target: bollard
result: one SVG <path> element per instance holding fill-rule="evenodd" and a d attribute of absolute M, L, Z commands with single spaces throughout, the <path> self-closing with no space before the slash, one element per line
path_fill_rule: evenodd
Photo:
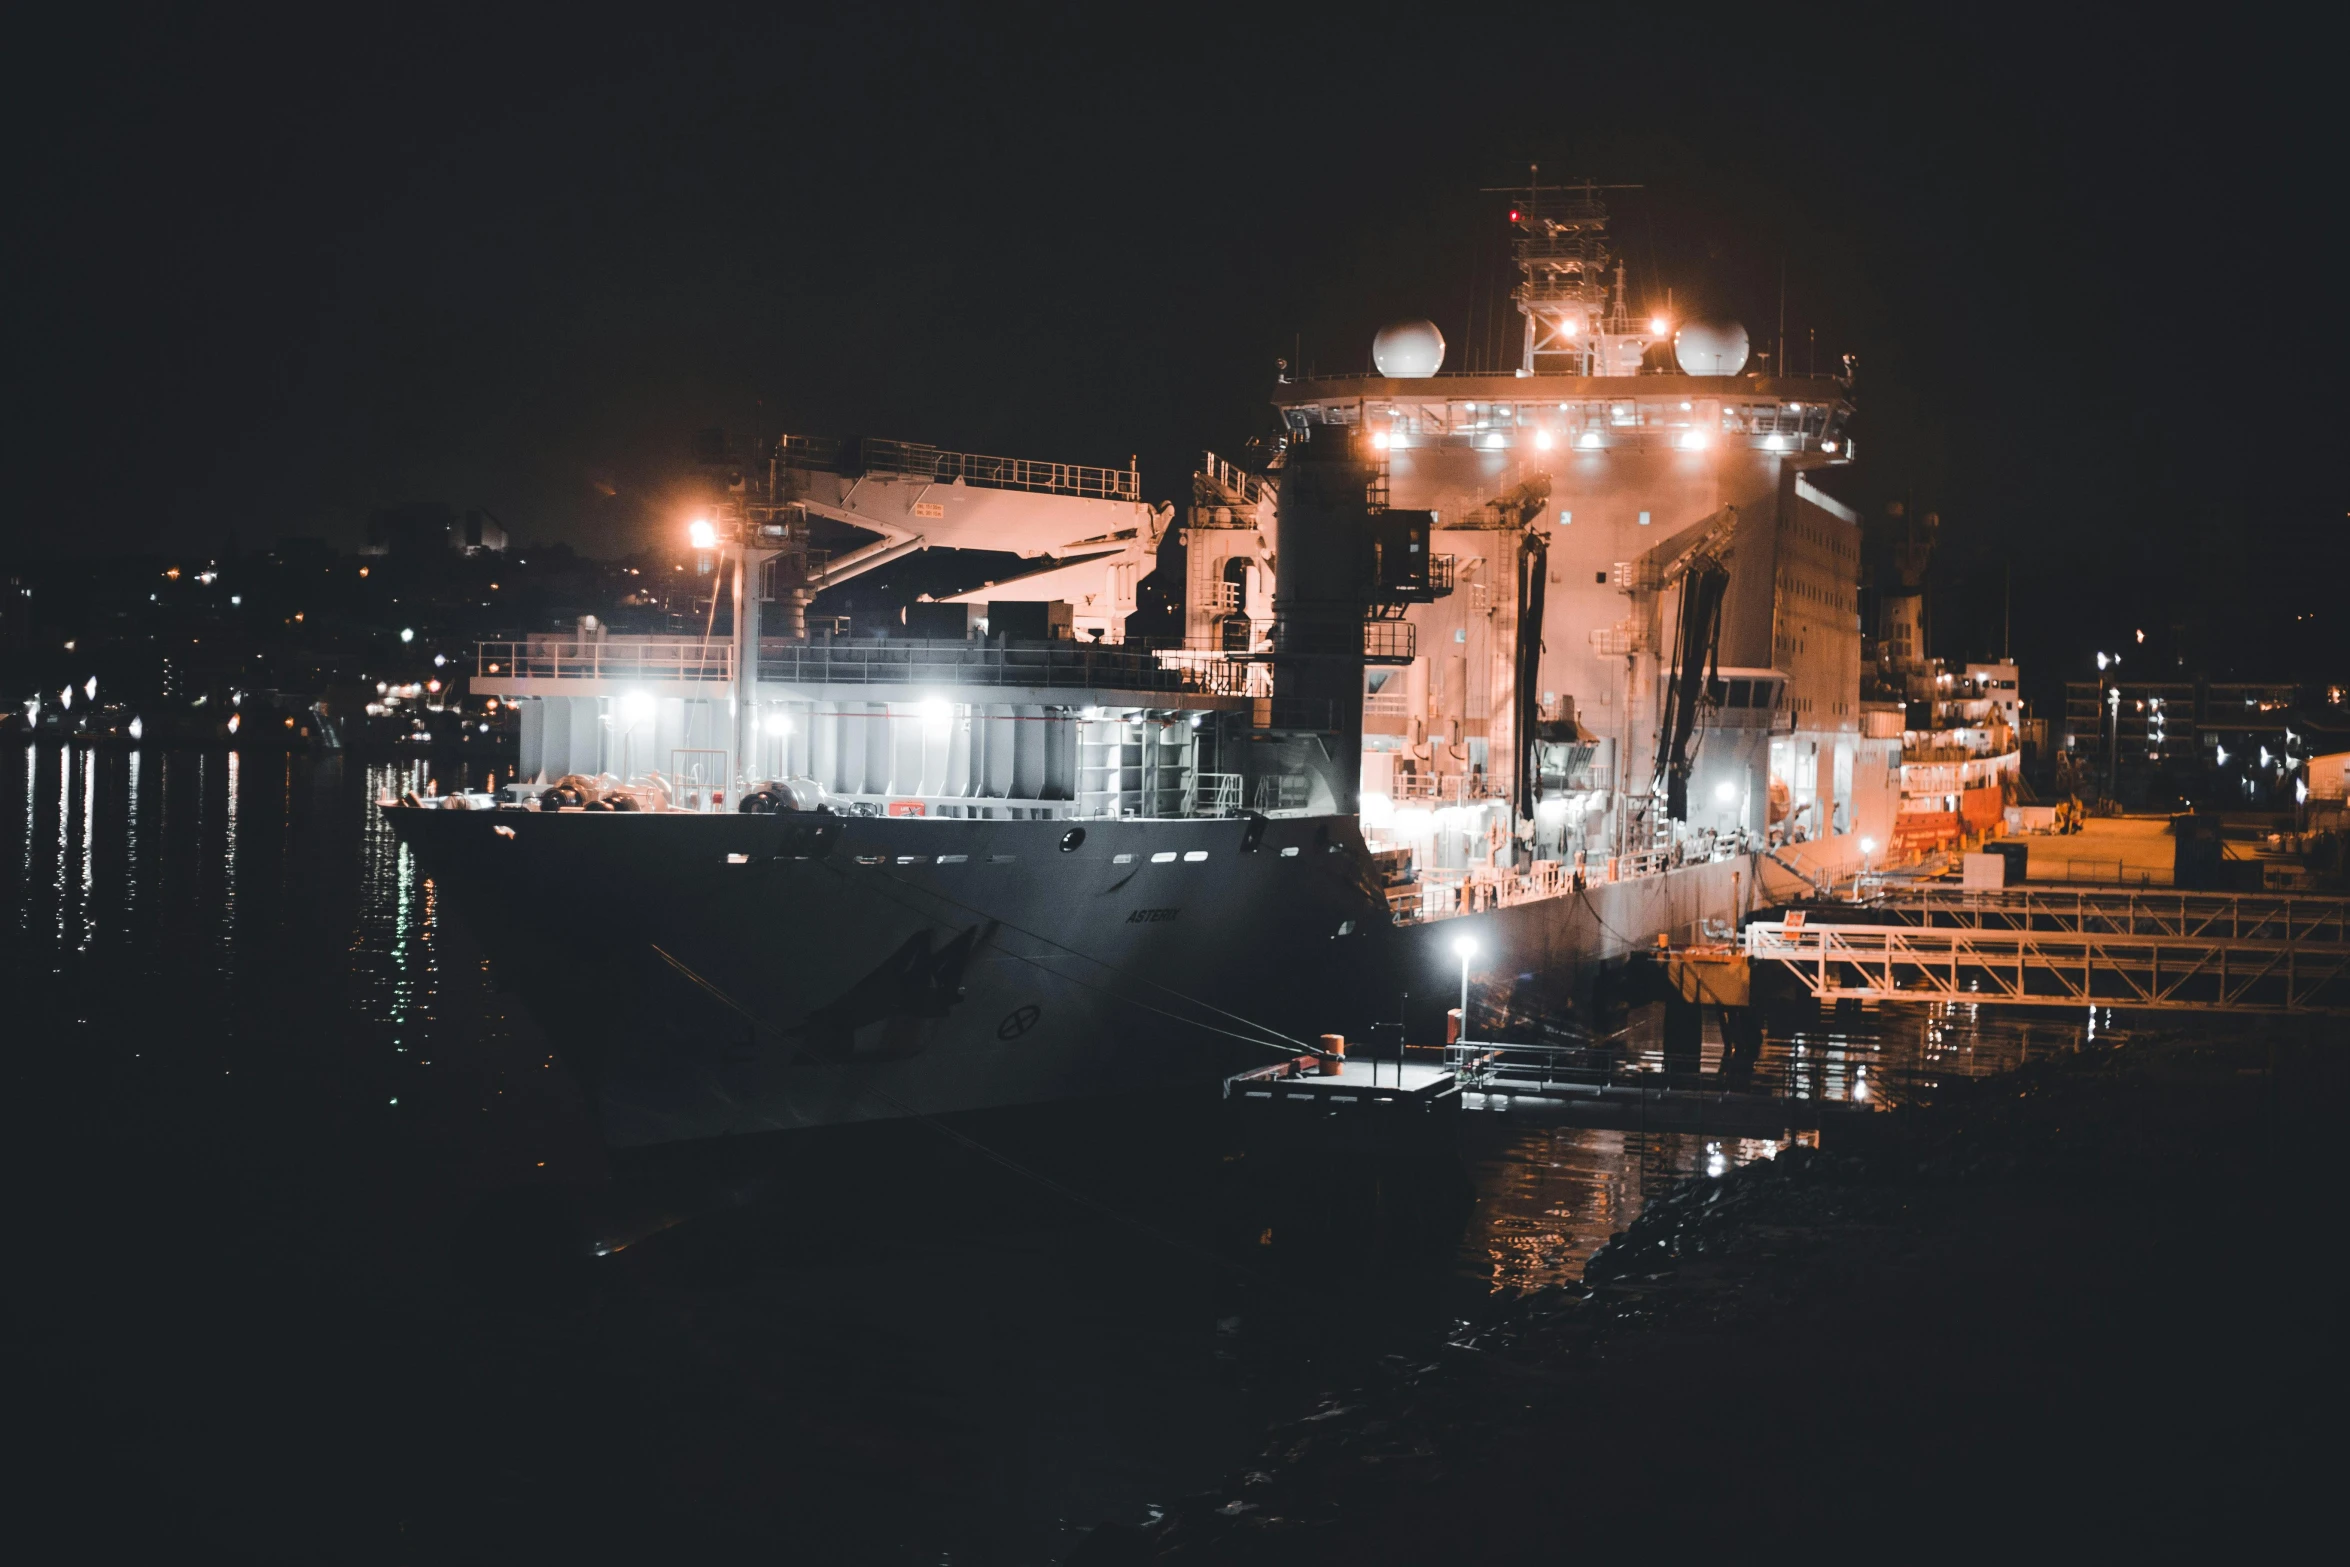
<path fill-rule="evenodd" d="M 1328 1054 L 1319 1062 L 1321 1075 L 1339 1075 L 1343 1072 L 1346 1041 L 1343 1035 L 1333 1034 L 1319 1035 L 1319 1043 Z"/>

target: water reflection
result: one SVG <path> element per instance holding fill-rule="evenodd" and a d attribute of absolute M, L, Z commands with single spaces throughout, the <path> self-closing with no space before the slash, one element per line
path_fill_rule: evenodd
<path fill-rule="evenodd" d="M 58 944 L 61 948 L 66 938 L 67 925 L 72 913 L 72 904 L 68 894 L 68 875 L 71 829 L 70 799 L 72 772 L 79 758 L 75 752 L 61 753 L 57 785 L 57 818 L 55 843 L 56 863 L 53 875 L 56 903 L 55 929 Z"/>
<path fill-rule="evenodd" d="M 549 1508 L 558 1495 L 590 1518 L 620 1492 L 607 1433 L 618 1428 L 680 1470 L 721 1475 L 727 1517 L 772 1540 L 818 1517 L 857 1519 L 913 1562 L 993 1531 L 1003 1559 L 1042 1559 L 1058 1517 L 1127 1517 L 1244 1459 L 1267 1418 L 1349 1372 L 1322 1355 L 1338 1319 L 1378 1292 L 1272 1283 L 1206 1262 L 1214 1175 L 1184 1176 L 1152 1221 L 1190 1249 L 1062 1208 L 977 1164 L 861 1192 L 835 1163 L 815 1163 L 778 1204 L 777 1241 L 711 1243 L 707 1214 L 609 1262 L 588 1305 L 512 1307 L 469 1293 L 450 1258 L 483 1194 L 599 1188 L 607 1170 L 588 1106 L 371 802 L 415 788 L 495 783 L 494 770 L 236 753 L 31 749 L 0 775 L 0 811 L 22 812 L 22 852 L 0 852 L 17 918 L 0 926 L 25 1037 L 72 1044 L 44 1052 L 45 1103 L 61 1106 L 57 1169 L 109 1172 L 116 1210 L 70 1258 L 99 1404 L 131 1411 L 224 1496 L 237 1478 L 206 1467 L 212 1412 L 276 1396 L 270 1379 L 363 1389 L 332 1410 L 268 1402 L 247 1434 L 287 1477 L 274 1495 L 349 1501 L 334 1518 L 413 1519 L 421 1496 L 451 1507 L 487 1474 Z M 1424 1341 L 1492 1295 L 1567 1281 L 1667 1183 L 1772 1156 L 1779 1142 L 1495 1124 L 1472 1127 L 1466 1161 L 1478 1198 L 1430 1248 L 1396 1252 L 1421 1312 L 1392 1314 L 1364 1354 Z M 1774 1022 L 1761 1069 L 1794 1093 L 1844 1098 L 1865 1080 L 1901 1095 L 2062 1042 L 2079 1022 L 1892 1010 Z M 471 1554 L 476 1544 L 447 1532 L 354 1554 Z M 1114 1155 L 1063 1177 L 1116 1192 Z M 363 1379 L 397 1345 L 397 1376 Z"/>
<path fill-rule="evenodd" d="M 122 886 L 125 915 L 135 913 L 138 903 L 141 840 L 140 834 L 143 805 L 142 788 L 145 754 L 142 750 L 132 750 L 126 758 L 127 777 L 124 798 L 123 838 L 124 870 Z"/>
<path fill-rule="evenodd" d="M 2096 1039 L 2100 1014 L 2110 1035 L 2112 1010 L 2001 1009 L 1972 1002 L 1872 1006 L 1845 1014 L 1831 1010 L 1770 1025 L 1756 1074 L 1758 1085 L 1798 1098 L 1865 1101 L 1893 1105 L 1927 1102 L 1945 1084 L 2009 1071 L 2031 1060 L 2078 1050 Z"/>
<path fill-rule="evenodd" d="M 2067 1053 L 2115 1034 L 2114 1009 L 2005 1008 L 1973 1002 L 1868 1004 L 1822 1007 L 1787 1005 L 1764 1008 L 1764 1044 L 1743 1090 L 1799 1099 L 1895 1105 L 1923 1101 L 1946 1082 L 2001 1073 L 2050 1054 Z M 1635 1082 L 1673 1070 L 1663 1046 L 1663 1006 L 1652 1004 L 1630 1009 L 1620 1040 L 1623 1080 Z M 1704 1019 L 1696 1079 L 1687 1079 L 1685 1066 L 1676 1086 L 1719 1088 L 1723 1050 L 1717 1017 L 1709 1010 Z"/>
<path fill-rule="evenodd" d="M 1788 1140 L 1649 1133 L 1560 1126 L 1515 1129 L 1480 1147 L 1479 1127 L 1472 1125 L 1468 1163 L 1479 1199 L 1455 1261 L 1458 1273 L 1495 1293 L 1526 1291 L 1579 1280 L 1590 1256 L 1637 1217 L 1648 1196 L 1695 1174 L 1718 1176 L 1757 1159 L 1775 1157 Z"/>
<path fill-rule="evenodd" d="M 238 854 L 239 845 L 242 754 L 231 750 L 225 757 L 225 797 L 223 819 L 223 841 L 218 857 L 220 876 L 218 943 L 222 956 L 222 977 L 233 982 L 237 965 L 236 930 L 239 877 Z"/>
<path fill-rule="evenodd" d="M 33 883 L 35 839 L 37 827 L 35 806 L 41 750 L 28 746 L 24 753 L 23 785 L 24 803 L 24 843 L 19 885 L 21 891 L 28 892 Z M 17 925 L 20 935 L 28 932 L 33 913 L 33 902 L 30 896 L 17 897 Z"/>

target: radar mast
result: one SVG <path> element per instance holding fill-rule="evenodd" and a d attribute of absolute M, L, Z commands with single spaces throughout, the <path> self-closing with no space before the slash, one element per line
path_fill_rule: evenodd
<path fill-rule="evenodd" d="M 1626 305 L 1623 262 L 1611 255 L 1607 242 L 1608 217 L 1601 191 L 1641 188 L 1636 185 L 1603 185 L 1590 180 L 1543 186 L 1531 164 L 1527 186 L 1485 188 L 1513 198 L 1509 219 L 1517 232 L 1512 251 L 1520 277 L 1511 294 L 1525 322 L 1519 375 L 1558 374 L 1588 377 L 1637 375 L 1648 347 L 1671 330 L 1670 321 L 1634 318 Z"/>

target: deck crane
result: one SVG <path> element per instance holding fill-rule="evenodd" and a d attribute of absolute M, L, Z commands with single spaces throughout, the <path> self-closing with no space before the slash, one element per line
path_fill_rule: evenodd
<path fill-rule="evenodd" d="M 1655 567 L 1652 580 L 1660 592 L 1678 583 L 1681 589 L 1671 668 L 1660 718 L 1654 780 L 1663 793 L 1666 818 L 1687 821 L 1690 743 L 1712 674 L 1718 672 L 1721 616 L 1730 574 L 1726 563 L 1732 551 L 1739 516 L 1735 506 L 1728 505 L 1667 542 L 1650 558 Z"/>

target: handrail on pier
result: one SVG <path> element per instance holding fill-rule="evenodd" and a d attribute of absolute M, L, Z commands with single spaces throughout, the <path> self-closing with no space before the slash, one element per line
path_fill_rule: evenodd
<path fill-rule="evenodd" d="M 2215 933 L 2117 933 L 2093 930 L 1961 928 L 1826 923 L 1808 909 L 1800 922 L 1755 922 L 1743 934 L 1749 958 L 1778 962 L 1817 998 L 2143 1009 L 2350 1014 L 2350 943 L 2299 936 L 2239 937 Z"/>

